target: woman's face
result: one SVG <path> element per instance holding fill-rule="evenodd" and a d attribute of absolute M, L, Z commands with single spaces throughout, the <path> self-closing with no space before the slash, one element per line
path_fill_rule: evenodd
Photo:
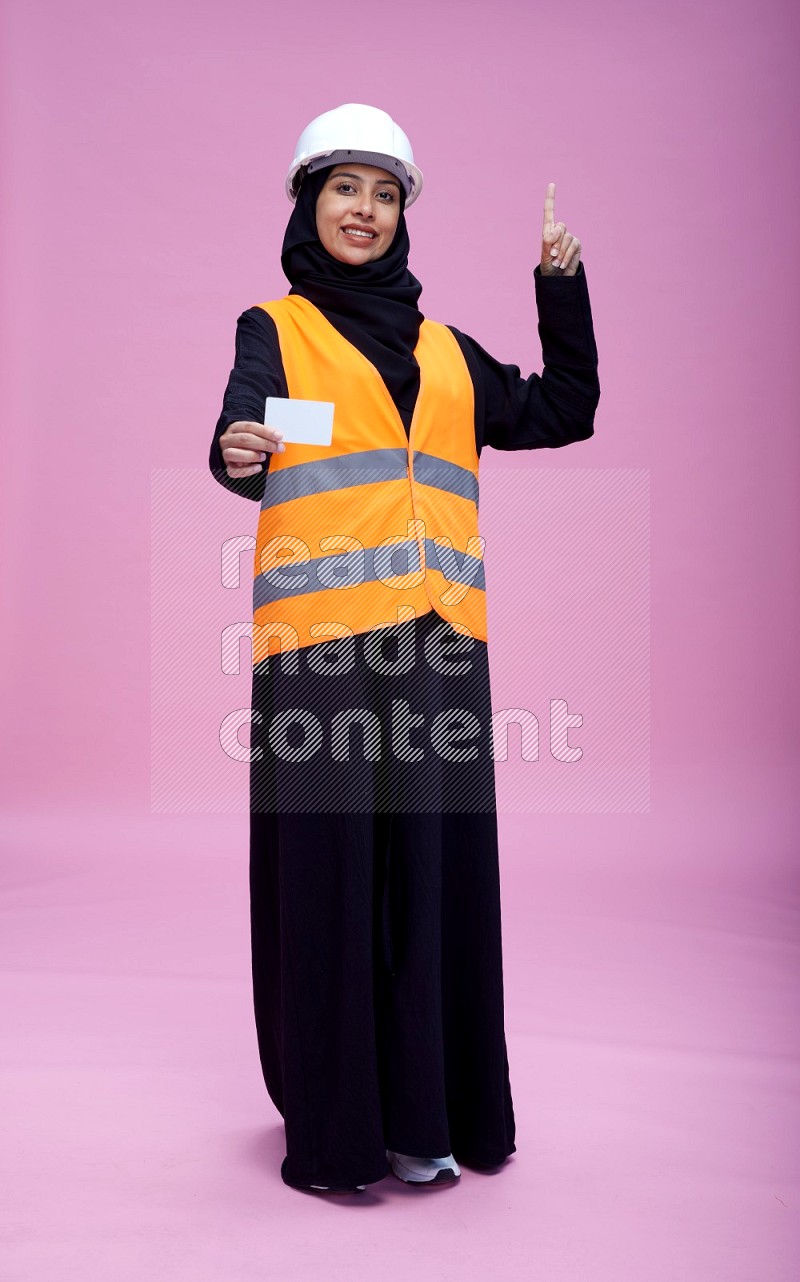
<path fill-rule="evenodd" d="M 319 239 L 327 251 L 339 261 L 359 265 L 380 257 L 389 249 L 397 227 L 401 205 L 401 189 L 399 179 L 385 170 L 368 165 L 348 162 L 333 167 L 318 197 L 316 208 L 316 222 Z"/>

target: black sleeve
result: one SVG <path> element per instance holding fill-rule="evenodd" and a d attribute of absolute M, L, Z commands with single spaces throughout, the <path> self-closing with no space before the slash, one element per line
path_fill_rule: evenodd
<path fill-rule="evenodd" d="M 218 440 L 232 421 L 247 421 L 263 422 L 266 396 L 288 397 L 288 391 L 276 327 L 272 318 L 263 308 L 253 306 L 238 317 L 235 341 L 235 359 L 224 395 L 222 411 L 216 425 L 209 455 L 209 467 L 216 480 L 233 492 L 260 503 L 263 496 L 267 469 L 272 455 L 268 452 L 261 472 L 237 479 L 228 476 Z"/>
<path fill-rule="evenodd" d="M 542 347 L 543 373 L 522 378 L 518 366 L 500 363 L 471 338 L 450 326 L 463 352 L 475 384 L 476 400 L 476 443 L 479 454 L 484 445 L 503 450 L 559 447 L 591 437 L 594 431 L 594 418 L 600 395 L 597 352 L 584 264 L 582 260 L 574 276 L 543 276 L 538 263 L 534 271 L 539 333 Z"/>

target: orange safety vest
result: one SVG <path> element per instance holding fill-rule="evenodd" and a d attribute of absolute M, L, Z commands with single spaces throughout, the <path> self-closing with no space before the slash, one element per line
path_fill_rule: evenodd
<path fill-rule="evenodd" d="M 434 610 L 462 634 L 487 641 L 483 543 L 477 530 L 479 458 L 475 442 L 473 384 L 460 347 L 447 326 L 423 319 L 415 352 L 421 375 L 409 436 L 379 371 L 306 298 L 293 295 L 259 304 L 275 321 L 290 397 L 335 403 L 332 443 L 328 448 L 286 442 L 284 451 L 269 456 L 255 549 L 253 607 L 253 666 L 260 664 L 276 649 L 289 650 L 396 624 Z"/>

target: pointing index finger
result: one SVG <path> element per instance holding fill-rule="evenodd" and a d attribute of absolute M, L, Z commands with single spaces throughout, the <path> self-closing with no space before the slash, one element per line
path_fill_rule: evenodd
<path fill-rule="evenodd" d="M 545 235 L 554 222 L 554 208 L 555 182 L 549 182 L 547 189 L 544 204 L 543 232 Z"/>

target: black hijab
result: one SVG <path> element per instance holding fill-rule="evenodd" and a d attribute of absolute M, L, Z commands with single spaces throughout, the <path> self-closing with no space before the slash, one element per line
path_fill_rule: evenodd
<path fill-rule="evenodd" d="M 304 297 L 314 304 L 344 337 L 377 367 L 408 431 L 419 388 L 420 370 L 413 354 L 423 316 L 416 304 L 423 287 L 408 269 L 409 240 L 404 211 L 405 193 L 400 191 L 401 212 L 392 244 L 383 256 L 358 266 L 334 259 L 320 242 L 316 227 L 316 203 L 331 166 L 305 174 L 286 229 L 282 251 L 282 267 L 292 287 L 289 292 Z"/>

